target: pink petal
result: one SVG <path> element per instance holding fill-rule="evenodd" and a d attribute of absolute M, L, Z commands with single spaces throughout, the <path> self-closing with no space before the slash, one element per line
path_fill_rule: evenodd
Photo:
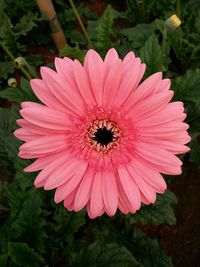
<path fill-rule="evenodd" d="M 23 141 L 30 141 L 39 137 L 40 137 L 40 135 L 34 134 L 28 130 L 26 129 L 21 128 L 16 130 L 15 130 L 14 134 L 13 132 L 14 136 Z"/>
<path fill-rule="evenodd" d="M 168 103 L 171 99 L 173 96 L 173 91 L 169 91 L 161 93 L 152 96 L 146 99 L 141 102 L 134 105 L 127 113 L 135 119 L 138 120 L 140 119 L 149 117 L 157 113 L 161 110 L 166 107 Z"/>
<path fill-rule="evenodd" d="M 103 97 L 103 89 L 105 73 L 105 67 L 103 61 L 97 52 L 91 49 L 87 52 L 87 53 L 84 60 L 84 67 L 88 74 L 91 84 L 96 101 L 96 102 L 98 105 L 102 105 Z"/>
<path fill-rule="evenodd" d="M 122 78 L 119 89 L 117 95 L 115 99 L 115 104 L 117 105 L 121 105 L 127 98 L 130 94 L 138 85 L 144 73 L 144 65 L 141 64 L 141 60 L 138 58 L 136 58 L 135 61 L 131 61 L 127 64 L 123 66 Z"/>
<path fill-rule="evenodd" d="M 96 172 L 94 177 L 92 189 L 91 194 L 90 204 L 90 208 L 91 218 L 95 218 L 95 217 L 99 216 L 102 211 L 104 207 L 103 203 L 102 190 L 102 173 L 100 172 Z"/>
<path fill-rule="evenodd" d="M 133 51 L 131 51 L 124 57 L 123 62 L 126 64 L 131 61 L 134 61 L 135 59 L 135 55 Z"/>
<path fill-rule="evenodd" d="M 64 199 L 64 203 L 63 203 L 65 208 L 69 210 L 69 211 L 73 211 L 74 210 L 73 206 L 74 208 L 74 200 L 77 192 L 77 188 L 76 188 Z"/>
<path fill-rule="evenodd" d="M 152 139 L 148 137 L 149 138 L 146 138 L 145 142 L 148 143 L 156 145 L 162 149 L 168 150 L 168 151 L 173 153 L 174 154 L 182 154 L 187 152 L 190 151 L 190 148 L 184 145 L 180 144 L 176 142 L 173 142 L 169 140 L 156 139 Z"/>
<path fill-rule="evenodd" d="M 26 120 L 31 123 L 36 125 L 37 126 L 43 127 L 48 129 L 59 130 L 67 130 L 71 128 L 72 123 L 69 117 L 65 114 L 59 111 L 54 110 L 49 108 L 41 105 L 37 107 L 28 107 L 21 110 L 20 113 L 23 117 Z"/>
<path fill-rule="evenodd" d="M 118 169 L 119 178 L 122 186 L 126 194 L 126 195 L 132 206 L 135 211 L 139 209 L 141 205 L 141 199 L 139 190 L 137 186 L 131 177 L 129 173 L 124 166 L 119 166 Z"/>
<path fill-rule="evenodd" d="M 165 124 L 171 121 L 182 121 L 185 119 L 186 115 L 187 114 L 183 113 L 184 109 L 183 106 L 179 105 L 179 103 L 177 102 L 171 102 L 173 103 L 169 103 L 164 109 L 150 117 L 141 119 L 142 120 L 135 121 L 135 125 L 138 127 L 142 127 L 147 126 L 147 127 L 152 126 Z"/>
<path fill-rule="evenodd" d="M 132 162 L 131 165 L 132 167 L 139 176 L 140 174 L 140 177 L 155 189 L 157 193 L 162 193 L 166 190 L 167 186 L 165 181 L 163 177 L 160 174 L 160 173 L 153 170 L 143 164 L 141 164 L 141 162 L 135 158 Z"/>
<path fill-rule="evenodd" d="M 70 159 L 70 156 L 65 152 L 61 152 L 58 157 L 59 158 L 54 159 L 54 160 L 49 162 L 49 164 L 47 164 L 43 170 L 39 173 L 34 182 L 35 187 L 43 187 L 47 179 L 58 167 L 62 165 Z"/>
<path fill-rule="evenodd" d="M 47 136 L 43 136 L 38 138 L 34 140 L 29 141 L 21 146 L 20 149 L 21 152 L 29 153 L 33 155 L 33 159 L 35 154 L 39 154 L 50 153 L 60 151 L 65 149 L 66 148 L 67 140 L 67 135 L 61 134 L 56 134 L 58 135 Z"/>
<path fill-rule="evenodd" d="M 66 76 L 65 78 L 60 75 L 59 75 L 54 71 L 46 67 L 42 67 L 41 70 L 41 74 L 44 81 L 47 84 L 51 91 L 60 102 L 76 114 L 81 114 L 84 112 L 85 108 L 85 104 L 82 99 L 76 92 L 73 88 L 73 84 L 66 80 Z"/>
<path fill-rule="evenodd" d="M 88 76 L 88 75 L 83 67 L 80 63 L 79 61 L 75 60 L 74 63 L 74 72 L 76 80 L 76 82 L 80 92 L 81 93 L 84 100 L 88 105 L 94 105 L 95 103 L 94 95 L 92 90 L 91 87 L 90 82 Z"/>
<path fill-rule="evenodd" d="M 107 69 L 112 67 L 113 65 L 114 67 L 115 62 L 119 60 L 119 57 L 117 51 L 113 48 L 111 48 L 107 53 L 104 60 L 105 64 L 107 67 Z"/>
<path fill-rule="evenodd" d="M 61 186 L 57 187 L 54 198 L 54 200 L 57 204 L 58 203 L 62 201 L 69 196 L 70 193 L 77 188 L 78 190 L 78 186 L 82 179 L 85 173 L 85 169 L 83 168 L 77 169 L 76 167 L 76 173 L 68 180 L 63 184 Z M 74 196 L 75 198 L 75 195 Z"/>
<path fill-rule="evenodd" d="M 110 68 L 107 75 L 106 74 L 105 82 L 103 90 L 103 105 L 107 106 L 113 103 L 113 99 L 116 95 L 118 91 L 120 83 L 122 73 L 121 68 L 122 70 L 122 63 L 119 59 L 118 61 L 116 61 L 112 68 Z"/>
<path fill-rule="evenodd" d="M 53 189 L 62 185 L 68 181 L 77 174 L 77 170 L 82 173 L 82 177 L 85 172 L 87 168 L 88 164 L 85 162 L 81 160 L 74 158 L 73 158 L 66 162 L 54 171 L 47 179 L 45 183 L 44 188 L 45 190 L 49 190 Z"/>
<path fill-rule="evenodd" d="M 115 174 L 112 172 L 107 171 L 103 171 L 102 176 L 102 191 L 103 199 L 105 207 L 106 212 L 109 216 L 113 216 L 116 212 L 118 204 L 118 192 L 116 180 Z"/>
<path fill-rule="evenodd" d="M 63 152 L 59 153 L 51 154 L 47 156 L 40 158 L 36 160 L 31 164 L 24 169 L 24 172 L 34 172 L 40 170 L 44 168 L 56 159 L 60 157 L 61 157 Z M 66 153 L 65 151 L 64 153 Z"/>
<path fill-rule="evenodd" d="M 154 203 L 156 199 L 156 194 L 152 187 L 141 178 L 141 176 L 137 173 L 135 171 L 132 167 L 131 165 L 127 165 L 127 169 L 133 180 L 141 192 L 146 198 L 150 203 Z"/>
<path fill-rule="evenodd" d="M 31 86 L 35 94 L 44 104 L 53 109 L 55 109 L 59 111 L 66 112 L 70 112 L 68 108 L 67 110 L 66 108 L 52 93 L 48 87 L 43 80 L 37 79 L 33 79 L 30 81 L 31 85 Z"/>
<path fill-rule="evenodd" d="M 94 176 L 94 174 L 92 173 L 87 173 L 87 171 L 84 177 L 83 176 L 82 182 L 81 182 L 77 191 L 74 203 L 74 210 L 77 211 L 81 210 L 88 202 L 90 198 L 91 194 L 92 187 Z"/>
<path fill-rule="evenodd" d="M 128 110 L 138 102 L 145 99 L 150 96 L 151 96 L 153 91 L 156 86 L 156 85 L 160 84 L 160 82 L 162 78 L 162 74 L 163 73 L 159 72 L 152 75 L 146 79 L 137 87 L 136 91 L 132 92 L 132 93 L 125 103 L 124 107 L 127 111 Z"/>

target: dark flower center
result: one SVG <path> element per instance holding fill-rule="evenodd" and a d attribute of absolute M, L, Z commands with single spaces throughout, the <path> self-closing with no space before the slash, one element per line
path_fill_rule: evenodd
<path fill-rule="evenodd" d="M 91 138 L 102 146 L 105 145 L 106 147 L 109 143 L 113 142 L 114 133 L 110 130 L 109 130 L 105 127 L 97 129 L 96 133 L 95 133 L 93 138 Z"/>
<path fill-rule="evenodd" d="M 92 122 L 85 135 L 85 141 L 89 146 L 91 148 L 99 152 L 100 153 L 107 153 L 111 150 L 118 146 L 121 135 L 121 131 L 117 124 L 115 122 L 108 119 L 97 119 L 93 121 Z"/>

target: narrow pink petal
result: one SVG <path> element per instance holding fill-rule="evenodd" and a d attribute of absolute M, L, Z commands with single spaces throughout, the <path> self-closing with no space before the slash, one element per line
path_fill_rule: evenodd
<path fill-rule="evenodd" d="M 39 105 L 41 106 L 29 107 L 25 108 L 20 111 L 20 113 L 23 117 L 26 120 L 31 123 L 44 128 L 56 130 L 67 130 L 71 128 L 72 123 L 69 116 L 59 111 L 54 110 L 49 108 L 45 106 Z"/>
<path fill-rule="evenodd" d="M 78 186 L 84 176 L 85 170 L 86 169 L 82 168 L 77 169 L 76 167 L 76 173 L 68 180 L 63 184 L 61 186 L 57 187 L 54 198 L 54 200 L 57 204 L 58 203 L 62 201 L 69 196 L 70 193 L 77 188 L 78 190 Z M 75 195 L 74 196 L 75 198 Z"/>
<path fill-rule="evenodd" d="M 180 144 L 176 142 L 172 142 L 171 140 L 167 140 L 151 138 L 147 137 L 149 138 L 146 138 L 145 142 L 148 143 L 155 145 L 156 145 L 162 149 L 168 150 L 168 151 L 173 153 L 174 154 L 182 154 L 187 152 L 190 151 L 190 148 L 184 145 Z"/>
<path fill-rule="evenodd" d="M 92 173 L 88 173 L 86 172 L 85 176 L 84 176 L 82 181 L 77 191 L 74 203 L 74 210 L 77 211 L 81 210 L 88 202 L 90 198 L 91 194 L 92 187 L 94 176 L 94 174 Z"/>
<path fill-rule="evenodd" d="M 24 169 L 24 172 L 33 172 L 38 171 L 44 168 L 56 159 L 61 156 L 62 156 L 62 153 L 58 152 L 60 153 L 51 154 L 47 156 L 40 158 L 36 160 L 31 164 Z M 66 153 L 65 151 L 64 153 Z"/>
<path fill-rule="evenodd" d="M 67 154 L 63 152 L 61 152 L 58 156 L 57 158 L 52 161 L 49 162 L 49 164 L 47 164 L 43 170 L 39 173 L 34 182 L 35 187 L 43 187 L 47 179 L 58 167 L 62 165 L 70 159 L 70 156 Z"/>
<path fill-rule="evenodd" d="M 84 68 L 83 67 L 80 63 L 79 61 L 75 60 L 74 63 L 74 72 L 77 85 L 84 101 L 89 105 L 93 105 L 95 104 L 95 100 L 93 92 L 91 88 L 91 87 L 88 75 Z"/>
<path fill-rule="evenodd" d="M 99 216 L 102 211 L 104 207 L 102 193 L 102 174 L 101 172 L 97 172 L 94 177 L 92 189 L 91 194 L 90 205 L 90 209 L 91 217 L 94 218 L 98 216 Z"/>
<path fill-rule="evenodd" d="M 121 199 L 119 196 L 119 198 L 118 207 L 120 211 L 124 214 L 128 214 L 129 213 L 129 209 L 128 208 Z"/>
<path fill-rule="evenodd" d="M 171 83 L 170 79 L 163 79 L 159 85 L 156 89 L 156 93 L 157 93 L 169 90 L 171 85 Z"/>
<path fill-rule="evenodd" d="M 19 119 L 18 121 L 17 119 L 17 124 L 21 126 L 22 128 L 26 129 L 34 134 L 39 135 L 50 135 L 55 134 L 66 133 L 66 129 L 60 130 L 53 129 L 49 129 L 35 125 L 29 122 L 24 119 Z"/>
<path fill-rule="evenodd" d="M 15 130 L 13 134 L 14 134 L 14 136 L 23 141 L 30 141 L 39 137 L 41 136 L 36 134 L 35 134 L 26 129 L 21 128 L 16 130 Z"/>
<path fill-rule="evenodd" d="M 137 174 L 141 176 L 140 177 L 155 189 L 157 193 L 162 193 L 166 190 L 167 186 L 165 181 L 163 177 L 160 174 L 160 173 L 153 170 L 143 164 L 141 164 L 141 162 L 135 158 L 134 159 L 131 164 L 133 169 L 134 169 Z"/>
<path fill-rule="evenodd" d="M 112 68 L 117 60 L 119 60 L 119 56 L 117 52 L 114 48 L 111 48 L 107 53 L 104 60 L 105 64 L 107 67 L 108 68 Z"/>
<path fill-rule="evenodd" d="M 151 126 L 145 127 L 147 126 L 143 127 L 141 126 L 139 129 L 140 134 L 143 136 L 143 135 L 148 136 L 152 136 L 156 137 L 157 135 L 161 136 L 162 134 L 167 137 L 169 135 L 173 135 L 179 132 L 182 132 L 188 129 L 189 127 L 189 125 L 185 123 L 181 122 L 172 121 L 172 122 L 165 123 L 164 125 Z"/>
<path fill-rule="evenodd" d="M 127 111 L 128 110 L 134 105 L 142 100 L 143 100 L 152 95 L 152 93 L 157 84 L 160 84 L 160 82 L 162 78 L 162 74 L 163 73 L 159 72 L 152 75 L 146 79 L 137 87 L 136 91 L 132 92 L 132 93 L 129 97 L 125 103 L 124 107 Z"/>
<path fill-rule="evenodd" d="M 56 134 L 58 135 L 47 136 L 43 136 L 38 138 L 34 140 L 29 141 L 21 146 L 20 149 L 20 151 L 33 154 L 33 159 L 35 154 L 39 154 L 50 153 L 60 151 L 65 149 L 66 148 L 67 140 L 67 135 L 61 134 Z"/>
<path fill-rule="evenodd" d="M 135 55 L 133 51 L 131 51 L 124 57 L 123 61 L 124 63 L 128 63 L 128 62 L 136 60 L 135 59 Z"/>
<path fill-rule="evenodd" d="M 120 181 L 119 175 L 117 173 L 116 178 L 117 176 L 116 182 L 117 180 L 118 191 L 119 201 L 124 208 L 132 213 L 135 213 L 136 211 L 135 206 L 133 206 L 129 200 L 125 191 Z"/>
<path fill-rule="evenodd" d="M 177 103 L 179 102 L 171 102 L 173 103 L 169 103 L 164 109 L 150 117 L 141 119 L 142 120 L 135 121 L 135 125 L 138 127 L 140 127 L 148 126 L 146 127 L 158 125 L 165 124 L 171 121 L 182 121 L 186 118 L 186 114 L 182 112 L 184 111 L 184 110 L 183 106 L 181 106 Z M 169 115 L 170 113 L 170 117 Z"/>
<path fill-rule="evenodd" d="M 87 52 L 87 53 L 84 60 L 84 67 L 88 74 L 96 101 L 97 104 L 101 106 L 102 105 L 103 97 L 103 90 L 105 75 L 105 68 L 103 60 L 101 58 L 97 52 L 91 49 Z"/>
<path fill-rule="evenodd" d="M 107 106 L 108 105 L 112 105 L 114 97 L 116 96 L 119 89 L 120 81 L 122 77 L 122 62 L 119 60 L 115 62 L 115 64 L 109 70 L 106 76 L 103 91 L 103 105 Z"/>
<path fill-rule="evenodd" d="M 143 180 L 139 174 L 135 172 L 131 165 L 127 165 L 127 169 L 130 175 L 137 186 L 141 192 L 146 198 L 149 202 L 154 203 L 156 199 L 156 193 L 154 189 L 147 183 Z"/>
<path fill-rule="evenodd" d="M 185 131 L 181 132 L 178 136 L 177 134 L 166 138 L 169 139 L 167 140 L 180 144 L 185 144 L 190 142 L 191 141 L 191 137 L 189 135 L 187 131 Z"/>
<path fill-rule="evenodd" d="M 105 207 L 106 212 L 109 216 L 113 216 L 116 212 L 118 204 L 118 191 L 115 174 L 113 172 L 107 171 L 103 171 L 102 174 L 102 191 L 103 199 Z"/>
<path fill-rule="evenodd" d="M 83 91 L 80 87 L 80 91 L 79 89 L 76 82 L 76 76 L 75 78 L 74 68 L 75 64 L 74 61 L 66 57 L 64 59 L 56 58 L 55 59 L 55 64 L 57 72 L 64 78 L 65 82 L 68 86 L 67 85 L 67 90 L 69 95 L 71 94 L 71 90 L 73 91 L 72 94 L 76 93 L 75 94 L 81 99 L 84 100 L 81 95 L 85 93 Z"/>
<path fill-rule="evenodd" d="M 122 74 L 123 79 L 121 81 L 117 96 L 116 95 L 115 101 L 114 101 L 116 105 L 121 105 L 127 98 L 131 93 L 138 85 L 144 73 L 144 68 L 142 64 L 141 65 L 141 60 L 138 58 L 136 58 L 135 61 L 130 61 L 128 64 L 124 65 L 122 71 L 123 71 Z"/>
<path fill-rule="evenodd" d="M 74 209 L 74 200 L 77 192 L 77 188 L 76 188 L 64 199 L 64 203 L 63 203 L 65 208 L 69 210 L 69 211 L 73 211 Z"/>
<path fill-rule="evenodd" d="M 69 113 L 69 109 L 66 109 L 66 108 L 52 93 L 48 87 L 43 80 L 39 79 L 32 79 L 30 82 L 32 88 L 35 94 L 44 104 L 53 109 L 64 112 L 68 111 Z"/>
<path fill-rule="evenodd" d="M 102 216 L 105 211 L 104 212 L 104 208 L 102 208 L 102 209 L 98 215 L 97 216 L 93 216 L 91 212 L 91 206 L 89 201 L 87 204 L 86 210 L 87 208 L 88 215 L 90 218 L 91 219 L 95 219 L 97 217 Z"/>
<path fill-rule="evenodd" d="M 77 174 L 77 170 L 82 173 L 84 174 L 87 168 L 88 163 L 81 160 L 80 159 L 72 158 L 67 162 L 62 165 L 49 176 L 45 183 L 44 188 L 46 190 L 50 190 L 60 186 L 67 182 L 69 180 L 74 176 Z"/>
<path fill-rule="evenodd" d="M 152 96 L 144 100 L 139 103 L 135 104 L 128 112 L 129 115 L 138 120 L 139 119 L 146 118 L 151 116 L 157 113 L 161 110 L 166 107 L 168 103 L 171 99 L 173 96 L 173 91 L 168 91 L 166 92 L 160 93 Z"/>
<path fill-rule="evenodd" d="M 139 209 L 141 205 L 141 199 L 139 190 L 137 186 L 131 177 L 129 173 L 124 166 L 119 166 L 118 168 L 118 172 L 120 181 L 128 199 L 130 202 L 132 206 L 135 211 Z"/>
<path fill-rule="evenodd" d="M 58 74 L 54 71 L 46 67 L 41 67 L 41 74 L 43 79 L 50 89 L 51 91 L 60 102 L 76 114 L 81 114 L 84 112 L 85 108 L 85 104 L 80 96 L 76 92 L 72 87 L 73 85 L 62 76 Z"/>
<path fill-rule="evenodd" d="M 158 163 L 158 164 L 151 162 L 153 161 L 148 160 L 147 161 L 144 157 L 140 156 L 137 155 L 138 162 L 139 160 L 141 163 L 142 164 L 153 170 L 164 174 L 175 175 L 180 175 L 182 172 L 181 166 L 172 166 L 171 164 L 170 168 L 168 165 L 162 165 Z"/>
<path fill-rule="evenodd" d="M 162 149 L 155 145 L 139 142 L 137 149 L 137 154 L 144 158 L 146 160 L 156 164 L 163 165 L 167 166 L 169 168 L 173 166 L 177 167 L 182 165 L 182 163 L 180 159 L 179 159 L 171 153 L 163 149 Z"/>

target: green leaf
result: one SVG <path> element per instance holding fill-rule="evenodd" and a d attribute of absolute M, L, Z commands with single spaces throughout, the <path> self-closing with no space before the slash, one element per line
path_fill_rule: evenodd
<path fill-rule="evenodd" d="M 13 27 L 13 31 L 16 37 L 18 37 L 22 35 L 27 35 L 27 33 L 31 31 L 34 27 L 38 27 L 37 26 L 36 22 L 43 20 L 41 16 L 40 18 L 38 15 L 38 13 L 34 14 L 31 12 L 27 12 L 27 14 L 26 14 L 21 17 L 19 22 Z"/>
<path fill-rule="evenodd" d="M 14 62 L 10 61 L 6 62 L 0 62 L 0 75 L 1 79 L 6 79 L 8 78 L 9 74 L 13 74 L 14 72 L 15 67 Z"/>
<path fill-rule="evenodd" d="M 0 255 L 0 266 L 2 267 L 6 267 L 7 265 L 8 255 L 6 254 L 2 254 L 4 255 Z"/>
<path fill-rule="evenodd" d="M 57 209 L 57 211 L 55 215 L 54 214 L 54 219 L 56 223 L 56 227 L 55 225 L 54 228 L 55 232 L 61 236 L 63 240 L 68 241 L 71 246 L 73 241 L 74 238 L 74 235 L 77 231 L 78 233 L 79 228 L 84 225 L 86 221 L 85 216 L 85 210 L 83 210 L 79 212 L 73 213 L 75 212 L 67 212 L 67 210 L 62 207 L 59 209 Z"/>
<path fill-rule="evenodd" d="M 36 267 L 40 264 L 44 262 L 43 258 L 33 249 L 29 247 L 26 243 L 10 242 L 8 244 L 8 254 L 15 263 L 25 267 Z"/>
<path fill-rule="evenodd" d="M 153 224 L 158 225 L 164 223 L 166 223 L 172 225 L 176 223 L 176 220 L 173 208 L 172 209 L 171 204 L 173 204 L 177 202 L 176 198 L 174 194 L 168 190 L 166 190 L 166 191 L 163 195 L 158 195 L 155 204 L 151 205 L 144 205 L 136 214 L 130 215 L 129 214 L 129 219 L 131 224 L 138 222 L 142 224 Z"/>
<path fill-rule="evenodd" d="M 31 101 L 38 101 L 31 88 L 30 83 L 28 80 L 22 78 L 20 83 L 20 87 L 12 88 L 10 88 L 0 91 L 0 97 L 8 100 L 14 102 Z"/>
<path fill-rule="evenodd" d="M 42 200 L 40 196 L 41 192 L 33 188 L 31 188 L 26 192 L 20 190 L 18 186 L 14 186 L 13 184 L 7 184 L 6 188 L 6 194 L 8 205 L 11 209 L 11 213 L 9 218 L 7 222 L 9 226 L 8 235 L 14 239 L 19 239 L 36 248 L 41 251 L 44 249 L 44 243 L 46 238 L 46 234 L 44 230 L 44 226 L 46 225 L 44 218 L 46 215 L 42 209 Z"/>
<path fill-rule="evenodd" d="M 66 56 L 71 57 L 77 59 L 82 62 L 84 58 L 85 54 L 85 51 L 80 49 L 79 44 L 78 46 L 78 42 L 75 47 L 72 47 L 67 44 L 66 45 L 64 48 L 59 51 L 59 55 L 62 57 Z"/>
<path fill-rule="evenodd" d="M 71 262 L 70 266 L 73 267 L 96 267 L 100 266 L 111 267 L 132 267 L 139 266 L 138 262 L 136 260 L 132 254 L 126 248 L 115 243 L 106 244 L 99 242 L 101 241 L 96 241 L 96 242 L 92 244 L 81 249 L 82 250 L 78 253 L 74 253 L 72 256 Z"/>
<path fill-rule="evenodd" d="M 200 82 L 200 69 L 195 69 L 197 70 L 188 70 L 186 74 L 184 76 L 180 76 L 172 80 L 172 87 L 174 91 L 174 100 L 178 100 L 189 101 L 196 103 L 199 103 L 200 101 L 200 86 L 199 88 Z"/>
<path fill-rule="evenodd" d="M 159 44 L 158 40 L 155 34 L 152 34 L 147 40 L 144 46 L 140 49 L 139 53 L 143 62 L 147 65 L 147 69 L 145 73 L 146 78 L 147 77 L 152 74 L 158 71 L 161 71 L 161 48 Z"/>
<path fill-rule="evenodd" d="M 105 54 L 110 47 L 112 46 L 111 44 L 111 40 L 110 38 L 113 32 L 112 27 L 113 26 L 114 14 L 112 7 L 109 5 L 108 5 L 103 14 L 97 22 L 96 31 L 96 43 L 95 45 L 98 50 L 102 51 L 102 54 Z"/>
<path fill-rule="evenodd" d="M 166 267 L 171 267 L 173 266 L 171 258 L 165 254 L 165 252 L 160 249 L 159 244 L 157 240 L 153 240 L 149 238 L 138 228 L 134 228 L 133 234 L 131 237 L 133 249 L 133 253 L 140 264 L 140 266 L 144 267 L 149 266 L 149 267 L 153 266 Z"/>
<path fill-rule="evenodd" d="M 137 49 L 144 46 L 146 41 L 150 35 L 151 35 L 154 33 L 155 27 L 153 23 L 149 24 L 138 24 L 134 27 L 123 29 L 121 30 L 121 34 L 127 38 L 129 42 L 131 42 L 133 48 L 136 49 Z"/>

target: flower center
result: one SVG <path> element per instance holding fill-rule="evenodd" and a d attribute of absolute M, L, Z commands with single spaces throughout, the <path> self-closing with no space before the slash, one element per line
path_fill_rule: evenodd
<path fill-rule="evenodd" d="M 111 121 L 108 119 L 95 119 L 91 124 L 85 136 L 86 143 L 92 148 L 102 153 L 106 153 L 118 145 L 120 136 L 121 136 L 121 131 L 117 124 L 115 122 Z"/>

